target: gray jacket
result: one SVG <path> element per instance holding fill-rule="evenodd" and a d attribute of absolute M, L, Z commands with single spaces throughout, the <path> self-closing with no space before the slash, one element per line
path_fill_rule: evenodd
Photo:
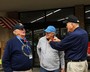
<path fill-rule="evenodd" d="M 64 52 L 62 51 L 58 51 L 54 49 L 52 49 L 48 42 L 46 38 L 46 36 L 45 36 L 41 38 L 40 37 L 37 47 L 37 51 L 39 58 L 40 62 L 40 66 L 44 68 L 45 69 L 50 71 L 55 70 L 60 68 L 60 64 L 62 69 L 63 68 L 65 67 L 64 55 Z"/>

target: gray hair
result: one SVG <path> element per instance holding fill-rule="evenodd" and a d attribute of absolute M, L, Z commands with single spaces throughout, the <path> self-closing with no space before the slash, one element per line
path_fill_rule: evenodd
<path fill-rule="evenodd" d="M 13 34 L 17 36 L 18 35 L 17 30 L 19 29 L 17 29 L 13 31 Z"/>

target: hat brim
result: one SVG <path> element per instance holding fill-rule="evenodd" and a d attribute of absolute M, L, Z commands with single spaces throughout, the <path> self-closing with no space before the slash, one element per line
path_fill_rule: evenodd
<path fill-rule="evenodd" d="M 65 21 L 62 22 L 65 24 L 69 22 L 76 23 L 80 23 L 78 22 L 77 22 L 65 20 Z"/>
<path fill-rule="evenodd" d="M 66 20 L 63 21 L 64 25 L 65 24 L 69 22 Z"/>
<path fill-rule="evenodd" d="M 49 31 L 46 29 L 46 30 L 43 31 L 47 32 L 51 32 Z"/>
<path fill-rule="evenodd" d="M 23 26 L 19 27 L 14 28 L 14 30 L 19 29 L 21 29 L 25 27 Z"/>
<path fill-rule="evenodd" d="M 22 26 L 17 29 L 21 29 L 25 27 L 23 26 Z"/>

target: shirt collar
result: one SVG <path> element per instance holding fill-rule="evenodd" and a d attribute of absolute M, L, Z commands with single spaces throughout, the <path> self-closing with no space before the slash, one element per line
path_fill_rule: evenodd
<path fill-rule="evenodd" d="M 21 37 L 17 36 L 15 36 L 19 39 L 23 39 Z M 26 40 L 25 36 L 24 39 Z"/>

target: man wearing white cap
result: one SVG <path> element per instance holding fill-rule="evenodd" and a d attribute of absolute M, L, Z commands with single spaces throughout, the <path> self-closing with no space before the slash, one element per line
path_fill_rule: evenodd
<path fill-rule="evenodd" d="M 48 42 L 49 39 L 53 39 L 52 40 L 54 39 L 56 30 L 54 26 L 48 26 L 45 30 L 46 35 L 45 36 L 40 38 L 37 46 L 37 52 L 39 57 L 40 63 L 40 72 L 60 72 L 61 69 L 61 72 L 64 72 L 64 65 L 65 67 L 64 62 L 64 52 L 62 51 L 58 51 L 54 49 L 52 49 Z"/>

